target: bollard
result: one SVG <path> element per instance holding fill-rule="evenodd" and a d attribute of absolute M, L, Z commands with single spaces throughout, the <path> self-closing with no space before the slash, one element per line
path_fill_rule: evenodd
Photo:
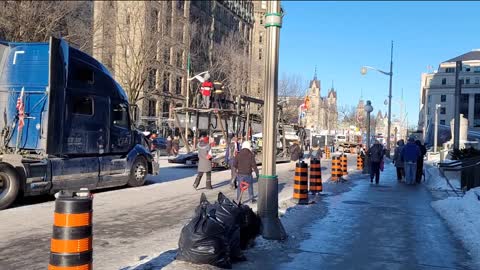
<path fill-rule="evenodd" d="M 340 161 L 342 169 L 342 175 L 348 175 L 348 168 L 347 170 L 348 163 L 347 156 L 344 154 L 343 153 L 340 157 Z"/>
<path fill-rule="evenodd" d="M 53 231 L 51 242 L 50 262 L 48 268 L 50 270 L 92 270 L 92 197 L 88 190 L 82 189 L 78 192 L 70 192 L 62 191 L 56 194 Z"/>
<path fill-rule="evenodd" d="M 363 170 L 364 166 L 363 161 L 363 159 L 360 154 L 357 154 L 357 170 Z"/>
<path fill-rule="evenodd" d="M 322 184 L 321 165 L 321 164 L 320 160 L 316 159 L 312 159 L 310 162 L 310 191 L 312 194 L 316 194 L 322 192 L 323 188 Z"/>
<path fill-rule="evenodd" d="M 332 157 L 332 161 L 331 176 L 331 180 L 334 181 L 338 181 L 342 175 L 342 170 L 339 157 L 334 157 L 336 156 Z"/>
<path fill-rule="evenodd" d="M 294 189 L 293 200 L 298 204 L 308 204 L 308 166 L 305 162 L 301 161 L 302 162 L 296 163 L 296 164 L 294 180 Z"/>

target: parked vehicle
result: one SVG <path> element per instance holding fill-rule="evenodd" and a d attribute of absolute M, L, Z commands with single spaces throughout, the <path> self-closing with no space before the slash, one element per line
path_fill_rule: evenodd
<path fill-rule="evenodd" d="M 126 93 L 112 77 L 106 68 L 92 57 L 70 46 L 61 39 L 51 38 L 49 43 L 24 43 L 0 42 L 0 110 L 4 116 L 0 122 L 0 209 L 8 207 L 19 196 L 30 196 L 42 194 L 53 194 L 59 190 L 68 189 L 74 190 L 82 188 L 94 189 L 125 185 L 132 186 L 144 185 L 146 174 L 157 174 L 159 164 L 153 160 L 146 138 L 133 127 L 129 115 L 130 108 Z"/>
<path fill-rule="evenodd" d="M 159 137 L 152 140 L 151 141 L 151 145 L 150 149 L 152 152 L 156 151 L 161 155 L 167 155 L 166 149 L 166 145 L 167 141 L 166 139 L 162 137 Z"/>

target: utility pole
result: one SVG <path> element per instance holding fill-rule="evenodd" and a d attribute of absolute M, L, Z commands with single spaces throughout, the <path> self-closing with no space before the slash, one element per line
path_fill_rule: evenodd
<path fill-rule="evenodd" d="M 387 140 L 387 156 L 390 157 L 391 141 L 391 110 L 392 92 L 392 88 L 393 68 L 393 39 L 391 42 L 391 60 L 390 64 L 389 81 L 389 92 L 388 115 Z"/>
<path fill-rule="evenodd" d="M 438 129 L 438 111 L 441 106 L 440 104 L 436 104 L 435 109 L 435 119 L 434 134 L 434 138 L 433 145 L 434 143 L 434 148 L 433 152 L 436 153 L 437 153 L 437 147 Z"/>
<path fill-rule="evenodd" d="M 363 172 L 365 174 L 369 174 L 370 172 L 370 161 L 367 153 L 370 147 L 370 135 L 371 137 L 370 131 L 371 127 L 370 114 L 373 110 L 373 108 L 370 100 L 367 100 L 364 109 L 367 114 L 366 120 L 367 122 L 366 141 L 366 145 L 365 150 L 366 148 L 365 162 Z"/>
<path fill-rule="evenodd" d="M 454 106 L 454 142 L 453 149 L 455 150 L 459 150 L 459 144 L 460 122 L 460 105 L 461 85 L 461 81 L 459 80 L 459 76 L 462 69 L 462 61 L 457 61 L 456 63 L 455 78 L 455 92 L 454 99 L 455 97 Z"/>
<path fill-rule="evenodd" d="M 185 122 L 185 138 L 186 142 L 184 143 L 188 144 L 188 135 L 189 117 L 189 106 L 190 88 L 189 90 L 190 81 L 188 80 L 190 77 L 190 54 L 188 54 L 187 59 L 187 68 L 186 93 L 186 103 Z"/>
<path fill-rule="evenodd" d="M 280 1 L 267 1 L 267 11 L 265 15 L 266 41 L 265 74 L 264 110 L 263 133 L 263 144 L 262 173 L 259 178 L 259 189 L 258 212 L 262 222 L 262 235 L 265 239 L 278 240 L 283 240 L 287 236 L 284 228 L 278 216 L 278 177 L 276 174 L 276 162 L 277 112 L 278 90 L 278 61 L 280 30 L 282 23 L 282 13 L 280 5 Z"/>

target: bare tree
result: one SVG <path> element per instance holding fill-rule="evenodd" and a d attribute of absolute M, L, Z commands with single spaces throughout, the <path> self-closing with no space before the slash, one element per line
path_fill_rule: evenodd
<path fill-rule="evenodd" d="M 22 42 L 44 42 L 49 40 L 50 36 L 61 37 L 77 48 L 88 51 L 91 49 L 92 35 L 91 23 L 92 19 L 92 9 L 93 3 L 90 1 L 5 1 L 0 3 L 0 39 Z"/>
<path fill-rule="evenodd" d="M 304 81 L 300 75 L 296 74 L 292 74 L 282 73 L 282 74 L 279 80 L 278 88 L 279 102 L 281 102 L 283 107 L 284 120 L 288 123 L 298 123 L 299 106 L 304 102 L 304 92 L 305 86 L 303 82 Z"/>
<path fill-rule="evenodd" d="M 356 107 L 354 106 L 346 105 L 342 105 L 344 106 L 340 106 L 340 107 L 338 110 L 340 121 L 344 126 L 356 125 L 357 123 L 356 111 Z"/>

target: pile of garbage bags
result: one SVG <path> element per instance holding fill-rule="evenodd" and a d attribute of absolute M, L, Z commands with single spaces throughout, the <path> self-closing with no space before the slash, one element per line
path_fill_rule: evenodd
<path fill-rule="evenodd" d="M 196 208 L 194 218 L 187 224 L 183 227 L 179 241 L 179 249 L 176 259 L 198 264 L 209 264 L 217 267 L 231 269 L 232 263 L 246 260 L 242 251 L 253 245 L 254 239 L 260 234 L 260 220 L 248 205 L 238 204 L 228 199 L 225 195 L 220 192 L 217 200 L 213 205 L 208 201 L 204 193 L 202 193 L 199 206 Z"/>

